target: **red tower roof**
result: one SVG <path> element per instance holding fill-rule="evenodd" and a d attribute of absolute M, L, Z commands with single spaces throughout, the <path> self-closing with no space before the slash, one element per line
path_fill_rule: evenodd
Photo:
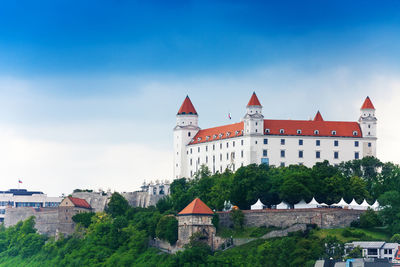
<path fill-rule="evenodd" d="M 88 208 L 86 209 L 91 209 L 91 207 L 85 199 L 77 198 L 69 196 L 70 197 L 68 197 L 73 204 L 77 207 Z"/>
<path fill-rule="evenodd" d="M 375 109 L 374 106 L 371 101 L 369 97 L 367 95 L 367 97 L 364 102 L 361 108 L 362 109 Z"/>
<path fill-rule="evenodd" d="M 187 206 L 180 212 L 179 211 L 178 215 L 189 215 L 193 214 L 198 215 L 212 215 L 214 214 L 212 210 L 203 202 L 198 198 L 196 198 Z"/>
<path fill-rule="evenodd" d="M 187 95 L 179 110 L 177 114 L 180 115 L 197 115 L 197 113 L 189 97 Z"/>
<path fill-rule="evenodd" d="M 260 102 L 259 101 L 258 97 L 257 97 L 255 92 L 253 92 L 253 93 L 250 100 L 247 105 L 248 106 L 261 106 Z"/>
<path fill-rule="evenodd" d="M 318 111 L 314 118 L 314 121 L 324 121 L 322 117 L 322 116 L 319 111 Z"/>

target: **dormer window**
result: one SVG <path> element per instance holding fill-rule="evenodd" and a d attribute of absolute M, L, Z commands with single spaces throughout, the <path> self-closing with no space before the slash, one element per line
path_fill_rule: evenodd
<path fill-rule="evenodd" d="M 238 135 L 239 133 L 239 131 L 235 131 L 235 135 Z"/>
<path fill-rule="evenodd" d="M 316 135 L 320 134 L 319 133 L 319 130 L 315 130 L 314 133 Z"/>
<path fill-rule="evenodd" d="M 265 129 L 265 133 L 268 134 L 270 133 L 270 129 Z"/>
<path fill-rule="evenodd" d="M 241 130 L 241 134 L 243 134 L 244 130 Z"/>
<path fill-rule="evenodd" d="M 206 140 L 209 140 L 210 136 L 206 136 Z"/>
<path fill-rule="evenodd" d="M 297 134 L 301 134 L 302 132 L 299 128 L 297 131 Z"/>
<path fill-rule="evenodd" d="M 353 131 L 353 136 L 357 136 L 358 134 L 358 132 L 357 131 Z"/>
<path fill-rule="evenodd" d="M 228 138 L 230 136 L 230 132 L 227 132 L 226 135 Z"/>
<path fill-rule="evenodd" d="M 213 136 L 213 139 L 216 139 L 217 137 L 217 135 L 215 133 Z"/>
<path fill-rule="evenodd" d="M 336 135 L 336 131 L 334 130 L 332 130 L 331 134 L 334 135 Z"/>
<path fill-rule="evenodd" d="M 197 139 L 198 142 L 202 140 L 201 139 L 199 136 Z"/>
<path fill-rule="evenodd" d="M 220 132 L 219 137 L 222 138 L 223 136 L 222 132 L 221 134 Z"/>
<path fill-rule="evenodd" d="M 284 134 L 284 129 L 280 129 L 279 133 L 280 131 L 280 134 Z"/>

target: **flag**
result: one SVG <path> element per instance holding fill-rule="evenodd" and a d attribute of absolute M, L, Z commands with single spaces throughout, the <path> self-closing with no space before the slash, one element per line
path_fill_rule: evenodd
<path fill-rule="evenodd" d="M 22 182 L 19 178 L 18 183 L 22 184 Z"/>
<path fill-rule="evenodd" d="M 228 118 L 231 119 L 231 113 L 228 113 Z"/>

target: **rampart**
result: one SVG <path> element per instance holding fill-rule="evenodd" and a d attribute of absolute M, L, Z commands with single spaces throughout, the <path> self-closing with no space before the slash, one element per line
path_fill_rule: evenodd
<path fill-rule="evenodd" d="M 157 202 L 161 199 L 167 195 L 151 195 L 147 192 L 135 191 L 137 192 L 125 192 L 120 194 L 125 197 L 130 205 L 134 207 L 141 207 L 146 208 L 150 206 L 155 206 Z"/>
<path fill-rule="evenodd" d="M 349 226 L 352 221 L 359 219 L 360 214 L 364 212 L 363 210 L 358 210 L 334 208 L 319 208 L 315 209 L 301 209 L 279 210 L 268 209 L 264 210 L 242 210 L 245 217 L 245 226 L 251 227 L 272 226 L 283 228 L 289 227 L 295 224 L 315 224 L 322 228 L 333 228 Z M 225 227 L 230 227 L 234 225 L 230 217 L 230 212 L 218 212 L 219 216 L 220 224 Z"/>

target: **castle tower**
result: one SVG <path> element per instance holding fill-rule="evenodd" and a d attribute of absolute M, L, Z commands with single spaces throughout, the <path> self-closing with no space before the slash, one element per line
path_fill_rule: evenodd
<path fill-rule="evenodd" d="M 178 214 L 178 238 L 179 246 L 183 246 L 189 242 L 192 235 L 199 232 L 201 235 L 203 240 L 205 240 L 210 247 L 213 247 L 213 241 L 215 237 L 216 229 L 212 223 L 213 211 L 202 201 L 198 198 L 196 198 Z"/>
<path fill-rule="evenodd" d="M 366 138 L 366 142 L 363 143 L 363 156 L 376 156 L 376 149 L 377 129 L 376 131 L 377 125 L 377 119 L 375 116 L 375 108 L 371 101 L 369 97 L 367 96 L 360 110 L 361 116 L 360 114 L 359 122 L 363 137 Z"/>
<path fill-rule="evenodd" d="M 196 134 L 200 129 L 198 126 L 198 115 L 189 97 L 187 95 L 179 110 L 176 116 L 177 120 L 173 131 L 174 133 L 174 143 L 173 141 L 174 149 L 174 178 L 180 178 L 184 177 L 187 173 L 187 161 L 186 146 Z"/>
<path fill-rule="evenodd" d="M 257 143 L 257 139 L 261 136 L 263 136 L 264 126 L 264 117 L 262 114 L 262 106 L 255 92 L 254 91 L 247 105 L 246 109 L 246 113 L 243 120 L 244 124 L 244 136 L 248 137 L 245 144 L 247 148 L 245 151 L 247 160 L 246 164 L 254 164 L 252 163 L 260 164 L 261 155 L 258 155 L 259 151 Z"/>

